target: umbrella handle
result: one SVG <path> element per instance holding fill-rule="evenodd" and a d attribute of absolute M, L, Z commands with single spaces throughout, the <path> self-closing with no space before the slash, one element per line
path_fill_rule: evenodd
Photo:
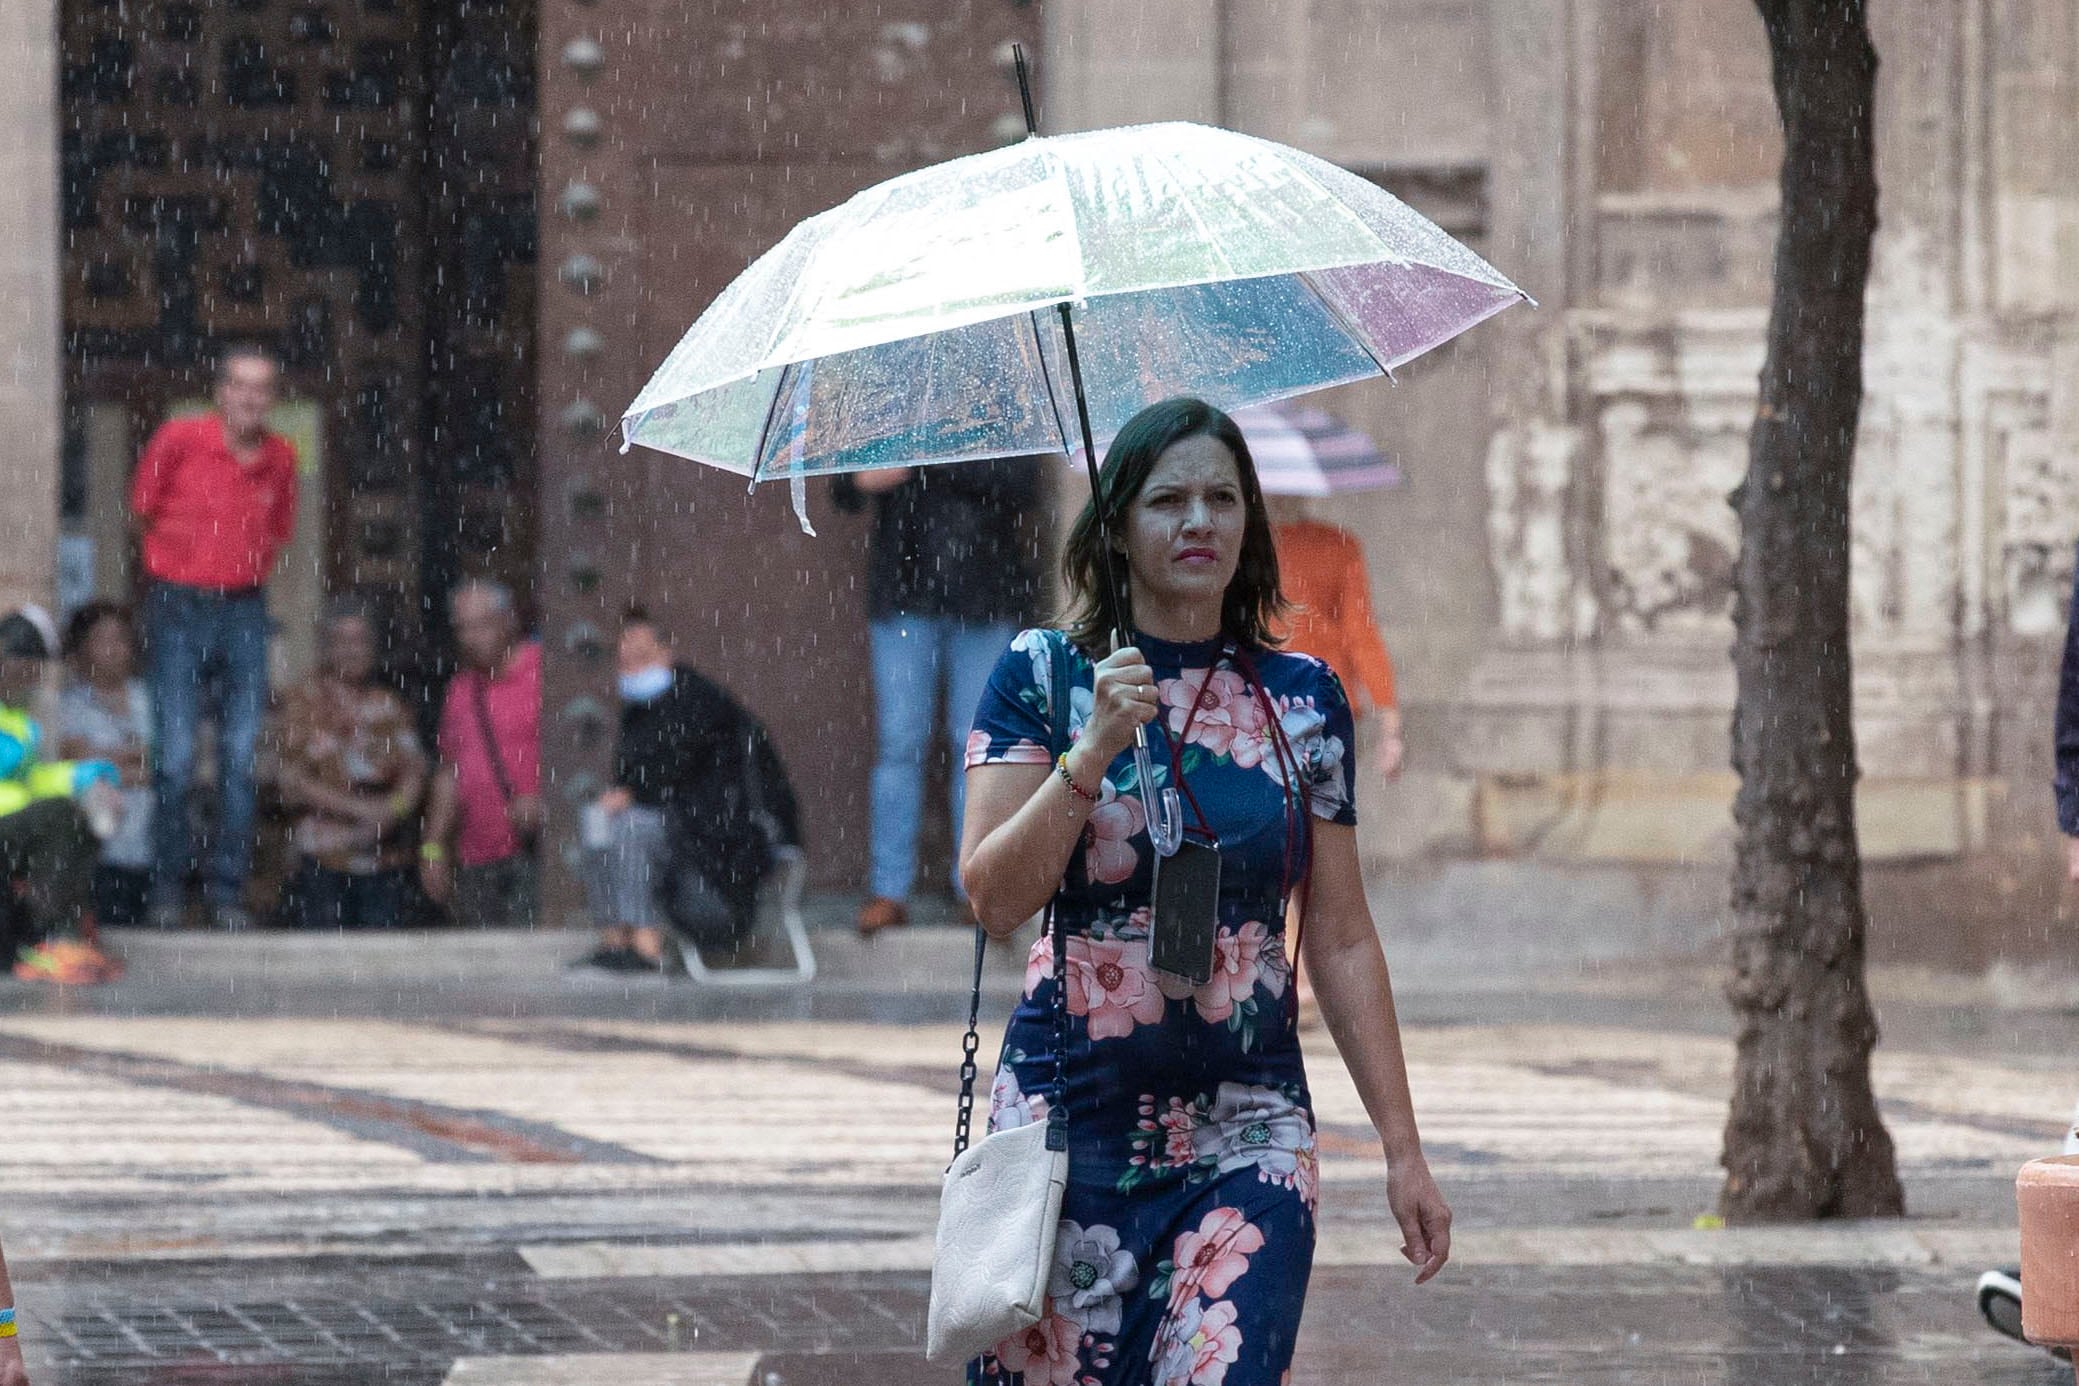
<path fill-rule="evenodd" d="M 1158 793 L 1154 783 L 1151 757 L 1144 728 L 1136 728 L 1135 760 L 1139 795 L 1145 814 L 1151 842 L 1160 857 L 1172 857 L 1180 848 L 1183 836 L 1181 799 L 1175 787 L 1165 787 Z"/>

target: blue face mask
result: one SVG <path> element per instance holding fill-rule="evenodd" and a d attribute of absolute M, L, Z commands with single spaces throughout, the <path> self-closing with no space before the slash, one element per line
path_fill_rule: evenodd
<path fill-rule="evenodd" d="M 646 703 L 660 696 L 672 686 L 673 670 L 667 665 L 659 665 L 632 673 L 621 674 L 618 681 L 621 699 L 628 702 Z"/>

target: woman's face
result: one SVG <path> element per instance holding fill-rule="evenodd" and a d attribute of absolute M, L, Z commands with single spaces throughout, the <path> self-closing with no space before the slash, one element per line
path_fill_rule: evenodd
<path fill-rule="evenodd" d="M 335 677 L 348 684 L 357 686 L 370 680 L 375 672 L 377 649 L 374 629 L 369 621 L 356 615 L 333 620 L 326 634 L 325 654 L 328 666 Z"/>
<path fill-rule="evenodd" d="M 117 681 L 127 679 L 133 673 L 135 657 L 131 633 L 126 621 L 110 615 L 96 622 L 80 646 L 79 655 L 83 674 L 92 681 Z"/>
<path fill-rule="evenodd" d="M 1238 569 L 1248 512 L 1236 460 L 1226 443 L 1202 433 L 1177 441 L 1162 453 L 1128 509 L 1125 542 L 1134 592 L 1174 603 L 1220 602 Z"/>

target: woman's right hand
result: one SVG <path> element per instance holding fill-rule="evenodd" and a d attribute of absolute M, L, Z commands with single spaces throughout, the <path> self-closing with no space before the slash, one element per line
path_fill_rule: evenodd
<path fill-rule="evenodd" d="M 1095 665 L 1093 708 L 1081 738 L 1101 752 L 1104 765 L 1134 742 L 1136 730 L 1153 720 L 1161 706 L 1152 671 L 1141 652 L 1130 646 L 1118 650 Z"/>

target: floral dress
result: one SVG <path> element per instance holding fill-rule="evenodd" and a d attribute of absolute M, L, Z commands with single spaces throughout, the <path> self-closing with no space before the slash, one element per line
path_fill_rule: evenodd
<path fill-rule="evenodd" d="M 1288 871 L 1296 884 L 1306 865 L 1288 830 L 1301 801 L 1317 818 L 1352 825 L 1351 713 L 1338 680 L 1319 659 L 1261 649 L 1231 659 L 1220 640 L 1181 645 L 1143 636 L 1136 643 L 1154 669 L 1162 706 L 1148 736 L 1158 784 L 1170 783 L 1172 755 L 1222 851 L 1218 930 L 1213 978 L 1195 989 L 1150 969 L 1148 935 L 1153 859 L 1130 750 L 1114 760 L 1056 903 L 1056 922 L 1068 931 L 1070 1173 L 1045 1319 L 970 1365 L 969 1382 L 998 1386 L 1277 1386 L 1287 1375 L 1311 1267 L 1317 1187 L 1314 1125 L 1299 1044 L 1282 905 Z M 1055 630 L 1025 630 L 995 668 L 967 745 L 966 764 L 1050 764 L 1080 733 L 1092 707 L 1092 662 Z M 1052 947 L 1044 938 L 1031 951 L 1024 995 L 1009 1023 L 991 1097 L 992 1132 L 1044 1119 L 1055 1091 Z M 1278 715 L 1302 782 L 1290 790 L 1268 719 Z M 1067 669 L 1065 718 L 1054 686 L 1057 667 Z M 1268 697 L 1259 699 L 1243 670 L 1253 665 Z"/>

